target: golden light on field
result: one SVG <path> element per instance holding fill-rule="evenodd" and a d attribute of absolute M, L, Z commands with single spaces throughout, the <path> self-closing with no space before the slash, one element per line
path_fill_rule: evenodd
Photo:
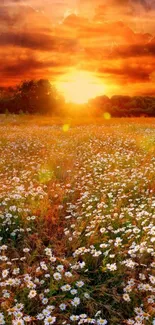
<path fill-rule="evenodd" d="M 103 95 L 105 92 L 105 88 L 104 84 L 102 84 L 101 80 L 98 78 L 92 73 L 85 71 L 74 71 L 66 75 L 58 81 L 56 87 L 57 85 L 58 90 L 63 94 L 66 100 L 66 102 L 70 102 L 78 104 L 82 104 L 87 103 L 90 98 L 93 98 L 97 96 Z"/>

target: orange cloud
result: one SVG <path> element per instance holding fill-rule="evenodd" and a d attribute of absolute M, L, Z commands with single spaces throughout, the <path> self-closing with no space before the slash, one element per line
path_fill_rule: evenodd
<path fill-rule="evenodd" d="M 140 0 L 136 2 L 125 0 L 110 0 L 107 6 L 107 2 L 102 1 L 102 7 L 99 1 L 79 1 L 77 9 L 84 13 L 79 15 L 71 14 L 63 17 L 67 6 L 71 6 L 76 7 L 77 2 L 73 1 L 53 1 L 53 8 L 56 8 L 56 16 L 60 18 L 57 22 L 53 19 L 53 15 L 47 14 L 47 8 L 52 8 L 51 1 L 45 0 L 46 6 L 43 13 L 43 6 L 41 1 L 27 0 L 27 5 L 19 0 L 6 0 L 5 5 L 0 5 L 0 26 L 2 30 L 0 40 L 0 54 L 1 64 L 0 68 L 1 78 L 1 84 L 14 84 L 22 79 L 35 78 L 48 78 L 55 81 L 58 76 L 65 74 L 69 68 L 74 68 L 88 70 L 96 73 L 105 84 L 117 86 L 124 93 L 122 85 L 126 84 L 132 94 L 139 92 L 143 93 L 149 91 L 153 86 L 153 80 L 151 76 L 155 70 L 154 55 L 155 57 L 155 38 L 152 34 L 133 29 L 133 24 L 129 24 L 131 17 L 137 17 L 137 22 L 141 23 L 141 19 L 136 12 L 137 8 L 141 8 L 145 14 L 153 15 L 154 11 L 152 0 Z M 128 17 L 127 22 L 115 21 L 119 16 L 113 17 L 111 12 L 118 12 L 118 7 L 122 15 L 120 18 Z M 99 8 L 89 13 L 91 9 L 96 7 Z M 153 23 L 150 19 L 150 27 Z"/>

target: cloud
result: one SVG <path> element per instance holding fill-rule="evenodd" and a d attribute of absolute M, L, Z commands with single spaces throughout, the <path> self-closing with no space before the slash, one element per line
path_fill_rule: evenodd
<path fill-rule="evenodd" d="M 143 81 L 143 83 L 148 82 L 149 82 L 150 78 L 150 74 L 152 70 L 150 67 L 144 65 L 138 64 L 133 65 L 128 63 L 129 64 L 124 63 L 120 68 L 107 68 L 109 67 L 102 68 L 102 66 L 99 70 L 100 73 L 105 75 L 107 74 L 114 78 L 115 79 L 119 80 L 119 82 L 124 84 L 129 83 L 137 83 Z"/>
<path fill-rule="evenodd" d="M 111 0 L 111 5 L 123 6 L 125 7 L 129 6 L 133 8 L 137 8 L 137 6 L 141 6 L 146 10 L 150 10 L 152 7 L 152 1 L 150 0 L 135 0 L 137 1 L 133 0 Z"/>
<path fill-rule="evenodd" d="M 12 56 L 12 60 L 6 53 L 6 57 L 5 61 L 1 59 L 4 57 L 4 53 L 0 53 L 0 59 L 1 61 L 0 70 L 2 85 L 10 85 L 10 79 L 12 84 L 18 84 L 21 80 L 30 79 L 34 79 L 47 78 L 54 81 L 56 77 L 60 76 L 66 72 L 68 68 L 73 64 L 72 59 L 68 63 L 68 59 L 61 56 L 51 59 L 47 55 L 45 59 L 40 59 L 39 55 L 30 50 L 26 50 L 20 55 L 13 49 Z"/>
<path fill-rule="evenodd" d="M 114 50 L 113 54 L 115 58 L 119 57 L 123 59 L 124 58 L 136 58 L 145 57 L 149 58 L 150 57 L 154 58 L 155 54 L 155 41 L 153 40 L 147 43 L 145 43 L 135 44 L 127 46 L 126 45 L 118 48 L 118 47 Z"/>
<path fill-rule="evenodd" d="M 15 83 L 23 79 L 44 77 L 55 80 L 59 75 L 66 74 L 70 68 L 75 68 L 84 69 L 97 74 L 105 84 L 120 86 L 123 92 L 123 85 L 127 85 L 130 91 L 136 92 L 138 88 L 143 86 L 152 88 L 153 81 L 150 77 L 155 69 L 154 57 L 155 55 L 155 38 L 149 33 L 136 31 L 130 23 L 130 17 L 137 17 L 137 24 L 141 25 L 141 19 L 136 12 L 140 7 L 146 15 L 152 13 L 152 2 L 148 0 L 142 1 L 122 0 L 96 1 L 92 0 L 88 1 L 85 0 L 79 1 L 79 9 L 85 15 L 68 14 L 67 17 L 56 23 L 53 19 L 53 12 L 50 17 L 50 10 L 56 8 L 56 17 L 58 17 L 57 12 L 62 13 L 65 8 L 72 3 L 74 8 L 78 2 L 73 0 L 59 1 L 53 1 L 54 7 L 51 6 L 51 1 L 46 0 L 46 9 L 44 13 L 42 9 L 41 1 L 31 0 L 24 1 L 6 0 L 4 5 L 0 5 L 0 56 L 1 64 L 0 68 L 1 80 L 1 84 L 6 83 Z M 97 6 L 99 10 L 93 11 L 93 15 L 89 15 L 90 6 L 94 8 Z M 124 22 L 115 20 L 121 17 L 126 17 L 127 23 Z M 50 8 L 48 15 L 47 8 Z M 106 19 L 110 17 L 113 19 Z"/>
<path fill-rule="evenodd" d="M 123 10 L 128 11 L 130 7 L 133 11 L 140 7 L 147 11 L 148 11 L 154 8 L 155 6 L 154 1 L 150 0 L 113 0 L 109 0 L 108 2 L 105 0 L 79 0 L 80 5 L 84 7 L 84 6 L 91 7 L 95 7 L 100 6 L 101 9 L 103 5 L 103 8 L 110 7 L 114 9 L 118 8 L 120 11 L 120 8 L 125 9 Z"/>
<path fill-rule="evenodd" d="M 30 33 L 24 32 L 3 32 L 1 33 L 0 42 L 0 46 L 8 46 L 8 45 L 12 46 L 16 46 L 20 48 L 28 48 L 33 50 L 50 51 L 62 51 L 67 52 L 74 51 L 75 48 L 77 44 L 76 40 L 65 39 L 60 37 L 56 37 L 51 35 L 50 34 L 29 32 Z"/>

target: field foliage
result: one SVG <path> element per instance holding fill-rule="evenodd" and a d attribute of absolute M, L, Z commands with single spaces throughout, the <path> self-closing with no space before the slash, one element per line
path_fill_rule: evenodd
<path fill-rule="evenodd" d="M 2 116 L 0 122 L 0 280 L 0 324 L 14 325 L 35 324 L 82 325 L 80 324 L 111 325 L 131 324 L 140 325 L 155 324 L 155 162 L 155 119 L 113 119 L 106 121 L 81 121 L 76 122 L 34 117 Z"/>

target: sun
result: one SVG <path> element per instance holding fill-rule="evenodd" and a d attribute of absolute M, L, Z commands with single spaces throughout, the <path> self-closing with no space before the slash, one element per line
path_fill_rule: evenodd
<path fill-rule="evenodd" d="M 105 88 L 104 84 L 102 84 L 101 80 L 98 78 L 92 73 L 85 71 L 72 71 L 59 79 L 57 82 L 56 86 L 59 91 L 64 95 L 66 102 L 70 102 L 78 104 L 82 104 L 87 103 L 90 98 L 93 98 L 97 96 L 103 95 L 105 92 Z"/>

